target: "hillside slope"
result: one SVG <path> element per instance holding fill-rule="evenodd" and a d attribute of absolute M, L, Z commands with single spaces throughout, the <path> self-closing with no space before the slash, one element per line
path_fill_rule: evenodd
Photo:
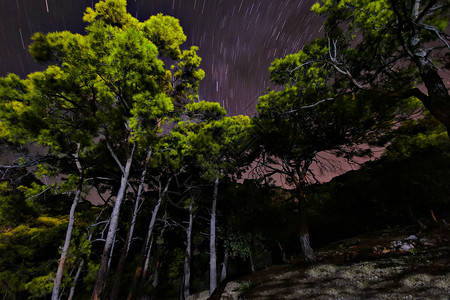
<path fill-rule="evenodd" d="M 402 228 L 380 232 L 376 232 L 335 243 L 318 251 L 318 262 L 312 265 L 306 265 L 300 256 L 287 264 L 275 266 L 254 273 L 241 278 L 234 282 L 229 282 L 220 295 L 211 299 L 372 299 L 450 299 L 450 230 L 446 228 L 435 229 L 415 235 L 413 228 Z"/>

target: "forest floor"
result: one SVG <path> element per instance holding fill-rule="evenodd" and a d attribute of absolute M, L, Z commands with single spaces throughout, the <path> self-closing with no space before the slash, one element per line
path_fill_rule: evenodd
<path fill-rule="evenodd" d="M 294 259 L 283 265 L 277 265 L 248 275 L 227 284 L 221 294 L 220 299 L 362 299 L 450 299 L 450 230 L 446 228 L 439 228 L 416 234 L 412 228 L 402 228 L 386 231 L 382 231 L 356 237 L 331 244 L 324 248 L 317 250 L 317 262 L 309 265 L 304 263 L 301 257 Z"/>

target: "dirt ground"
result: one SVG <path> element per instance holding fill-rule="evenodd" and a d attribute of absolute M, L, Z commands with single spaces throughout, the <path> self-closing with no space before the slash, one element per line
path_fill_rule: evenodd
<path fill-rule="evenodd" d="M 239 294 L 238 299 L 420 299 L 450 299 L 450 229 L 442 227 L 420 233 L 414 232 L 414 228 L 404 228 L 373 233 L 338 242 L 317 251 L 318 261 L 311 265 L 305 264 L 301 257 L 295 259 L 283 265 L 274 266 L 254 273 L 241 278 L 235 282 L 235 289 Z M 227 299 L 223 293 L 221 299 Z"/>

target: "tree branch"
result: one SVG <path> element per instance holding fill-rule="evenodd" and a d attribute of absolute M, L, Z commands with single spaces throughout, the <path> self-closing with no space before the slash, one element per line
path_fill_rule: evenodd
<path fill-rule="evenodd" d="M 109 151 L 111 155 L 116 162 L 120 169 L 123 174 L 125 171 L 123 166 L 116 155 L 111 147 L 110 143 L 107 141 L 106 140 L 106 144 Z"/>
<path fill-rule="evenodd" d="M 447 42 L 441 35 L 437 29 L 433 26 L 426 24 L 418 24 L 418 26 L 430 31 L 435 32 L 438 37 L 447 47 L 450 51 L 450 46 Z"/>
<path fill-rule="evenodd" d="M 335 70 L 349 78 L 356 87 L 363 90 L 367 89 L 364 85 L 358 82 L 351 74 L 348 70 L 344 70 L 339 67 L 339 63 L 337 59 L 337 41 L 333 41 L 333 44 L 334 54 L 331 53 L 331 41 L 329 37 L 328 40 L 328 50 L 330 61 Z"/>

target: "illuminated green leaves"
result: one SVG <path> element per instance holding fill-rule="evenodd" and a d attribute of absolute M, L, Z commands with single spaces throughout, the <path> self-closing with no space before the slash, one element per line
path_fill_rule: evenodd
<path fill-rule="evenodd" d="M 161 55 L 166 55 L 174 59 L 179 59 L 181 54 L 179 47 L 186 41 L 186 37 L 183 32 L 178 20 L 176 18 L 169 16 L 163 16 L 161 13 L 155 16 L 152 16 L 146 21 L 138 25 L 138 27 L 150 41 L 156 45 Z"/>

